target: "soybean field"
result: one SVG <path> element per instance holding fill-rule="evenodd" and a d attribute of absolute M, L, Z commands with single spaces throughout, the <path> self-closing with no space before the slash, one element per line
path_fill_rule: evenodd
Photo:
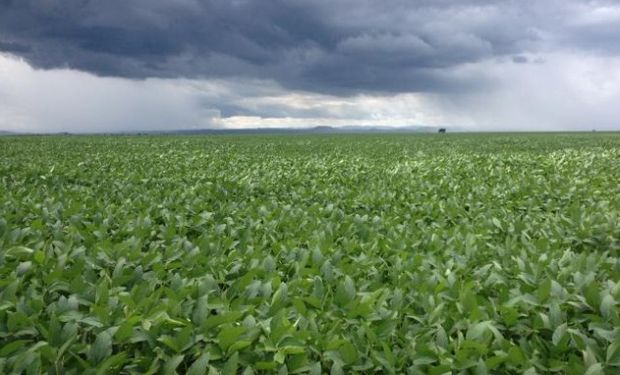
<path fill-rule="evenodd" d="M 619 374 L 620 366 L 620 133 L 544 134 L 354 134 L 162 136 L 0 136 L 0 373 L 7 374 L 401 374 Z"/>

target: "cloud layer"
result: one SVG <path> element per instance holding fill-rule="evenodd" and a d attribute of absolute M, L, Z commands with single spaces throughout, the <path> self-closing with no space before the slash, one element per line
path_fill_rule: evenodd
<path fill-rule="evenodd" d="M 616 1 L 550 0 L 546 1 L 456 0 L 391 0 L 385 3 L 368 0 L 137 0 L 129 2 L 118 0 L 0 0 L 0 50 L 5 73 L 23 78 L 25 83 L 15 82 L 10 94 L 5 82 L 0 93 L 13 98 L 0 107 L 4 122 L 31 124 L 43 108 L 32 103 L 72 97 L 62 88 L 78 86 L 87 91 L 86 98 L 77 97 L 70 99 L 93 112 L 110 91 L 118 92 L 117 100 L 106 104 L 126 120 L 115 119 L 122 127 L 221 126 L 291 124 L 358 122 L 459 125 L 481 128 L 588 128 L 587 119 L 599 126 L 612 128 L 616 122 L 608 105 L 619 97 L 616 64 L 620 55 L 620 8 Z M 25 96 L 25 87 L 32 87 L 31 114 Z M 164 113 L 152 114 L 154 102 Z M 71 128 L 72 115 L 63 122 Z M 104 115 L 98 126 L 105 128 Z M 6 103 L 19 102 L 20 108 Z M 22 57 L 22 62 L 7 55 Z M 58 89 L 63 95 L 51 95 Z M 566 106 L 572 107 L 565 116 Z"/>
<path fill-rule="evenodd" d="M 262 1 L 240 0 L 140 0 L 129 2 L 117 0 L 103 1 L 66 0 L 2 0 L 0 16 L 1 49 L 25 57 L 37 67 L 69 67 L 101 75 L 140 78 L 153 77 L 218 78 L 239 76 L 274 80 L 287 88 L 327 92 L 383 91 L 398 92 L 470 89 L 478 84 L 475 77 L 454 77 L 451 73 L 454 66 L 505 57 L 517 62 L 528 62 L 522 55 L 561 49 L 579 49 L 605 54 L 620 54 L 620 10 L 613 2 L 564 0 L 536 1 L 501 1 L 393 0 L 386 3 L 367 0 L 274 0 Z"/>

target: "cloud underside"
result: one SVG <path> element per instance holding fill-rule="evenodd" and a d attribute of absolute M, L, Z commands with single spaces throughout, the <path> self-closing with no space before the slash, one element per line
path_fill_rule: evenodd
<path fill-rule="evenodd" d="M 395 0 L 387 3 L 368 0 L 279 0 L 261 1 L 239 0 L 138 0 L 134 1 L 30 0 L 2 0 L 0 4 L 0 49 L 23 57 L 36 67 L 50 68 L 67 67 L 100 75 L 134 78 L 220 78 L 239 77 L 273 80 L 284 88 L 342 95 L 363 92 L 423 92 L 468 91 L 487 84 L 474 77 L 453 76 L 452 72 L 457 67 L 491 59 L 503 59 L 515 63 L 528 63 L 527 56 L 559 49 L 577 49 L 604 54 L 620 53 L 619 8 L 606 1 L 551 0 L 543 2 L 532 0 L 519 1 Z"/>

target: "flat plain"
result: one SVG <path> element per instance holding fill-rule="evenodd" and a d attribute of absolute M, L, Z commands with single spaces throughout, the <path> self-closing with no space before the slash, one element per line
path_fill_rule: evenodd
<path fill-rule="evenodd" d="M 620 133 L 560 133 L 554 134 L 452 134 L 185 136 L 27 136 L 0 138 L 0 373 L 129 374 L 296 373 L 525 374 L 620 374 Z"/>

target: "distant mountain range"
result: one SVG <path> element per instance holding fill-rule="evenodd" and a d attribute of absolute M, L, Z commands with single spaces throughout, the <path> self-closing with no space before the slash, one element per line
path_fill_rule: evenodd
<path fill-rule="evenodd" d="M 318 126 L 306 128 L 254 128 L 234 129 L 216 128 L 194 129 L 189 129 L 165 131 L 139 132 L 127 132 L 130 133 L 167 134 L 310 134 L 315 133 L 319 134 L 332 133 L 336 134 L 341 133 L 400 133 L 423 132 L 437 132 L 438 128 L 433 127 L 415 126 L 396 127 L 382 126 L 344 126 L 340 127 L 324 126 Z"/>

